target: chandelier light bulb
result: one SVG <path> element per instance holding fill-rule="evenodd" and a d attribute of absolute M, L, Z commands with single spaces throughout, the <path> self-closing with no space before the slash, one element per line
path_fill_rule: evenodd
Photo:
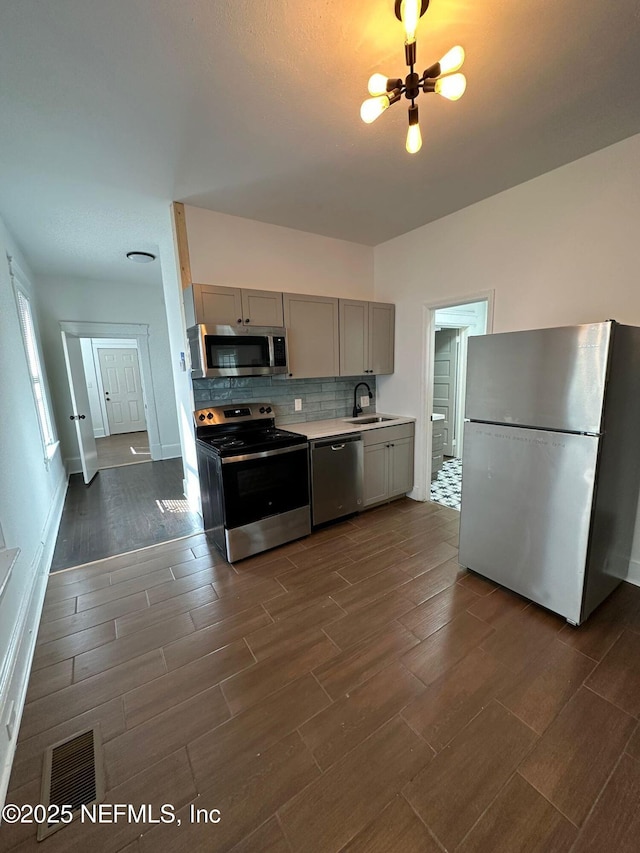
<path fill-rule="evenodd" d="M 421 0 L 403 0 L 400 14 L 405 30 L 407 44 L 413 43 L 416 38 L 416 33 L 421 11 Z"/>
<path fill-rule="evenodd" d="M 457 100 L 464 94 L 466 87 L 466 77 L 462 74 L 454 74 L 452 75 L 440 78 L 435 83 L 435 92 L 443 97 L 453 101 Z"/>
<path fill-rule="evenodd" d="M 369 94 L 373 96 L 377 96 L 387 93 L 387 88 L 388 78 L 384 75 L 380 73 L 375 73 L 369 78 L 368 87 Z"/>
<path fill-rule="evenodd" d="M 463 65 L 465 57 L 464 49 L 459 45 L 450 49 L 439 61 L 441 74 L 448 74 L 458 70 Z"/>
<path fill-rule="evenodd" d="M 365 100 L 361 107 L 360 114 L 361 118 L 365 123 L 369 124 L 376 120 L 390 105 L 390 98 L 385 94 Z"/>
<path fill-rule="evenodd" d="M 409 126 L 406 139 L 406 150 L 412 154 L 416 153 L 422 148 L 422 138 L 419 124 L 417 123 Z"/>

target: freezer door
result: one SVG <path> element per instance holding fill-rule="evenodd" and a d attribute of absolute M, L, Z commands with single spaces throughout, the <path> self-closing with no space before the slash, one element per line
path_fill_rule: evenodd
<path fill-rule="evenodd" d="M 507 333 L 469 338 L 466 401 L 466 417 L 472 420 L 512 424 L 557 430 L 597 433 L 601 431 L 603 403 L 612 322 L 598 324 Z"/>
<path fill-rule="evenodd" d="M 467 423 L 465 427 L 459 558 L 461 564 L 578 624 L 580 619 L 599 437 Z"/>

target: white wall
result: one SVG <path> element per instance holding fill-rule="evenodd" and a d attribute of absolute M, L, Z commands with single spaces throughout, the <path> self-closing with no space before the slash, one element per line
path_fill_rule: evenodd
<path fill-rule="evenodd" d="M 373 251 L 371 247 L 223 214 L 185 205 L 185 216 L 188 238 L 192 280 L 201 283 L 368 300 L 373 298 Z"/>
<path fill-rule="evenodd" d="M 421 389 L 431 365 L 424 366 L 424 304 L 495 290 L 494 332 L 601 321 L 611 318 L 631 325 L 640 325 L 640 241 L 637 228 L 640 220 L 640 139 L 637 135 L 379 246 L 375 250 L 375 299 L 396 302 L 396 374 L 378 379 L 379 409 L 417 416 L 416 467 L 416 493 L 424 494 L 425 440 L 427 426 L 419 405 Z M 635 578 L 640 582 L 640 518 L 633 550 Z"/>
<path fill-rule="evenodd" d="M 3 801 L 17 729 L 15 724 L 14 739 L 9 741 L 5 724 L 11 703 L 15 701 L 18 719 L 29 669 L 31 643 L 35 641 L 40 610 L 66 488 L 66 479 L 59 451 L 46 464 L 18 319 L 17 310 L 6 258 L 7 252 L 15 258 L 24 273 L 31 279 L 27 266 L 0 219 L 0 520 L 7 549 L 20 547 L 20 554 L 0 600 L 0 805 Z"/>
<path fill-rule="evenodd" d="M 82 279 L 39 277 L 37 286 L 44 354 L 49 374 L 55 411 L 60 428 L 63 456 L 69 463 L 71 470 L 77 470 L 78 447 L 73 424 L 69 419 L 70 399 L 60 334 L 60 321 L 76 321 L 114 323 L 145 323 L 149 325 L 149 345 L 153 383 L 156 400 L 162 459 L 180 456 L 180 447 L 164 298 L 161 285 L 150 285 L 132 281 L 112 282 L 91 281 Z"/>

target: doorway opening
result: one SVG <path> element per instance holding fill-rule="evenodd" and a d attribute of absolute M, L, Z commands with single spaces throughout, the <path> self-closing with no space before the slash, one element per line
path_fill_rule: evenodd
<path fill-rule="evenodd" d="M 151 461 L 151 456 L 146 418 L 147 404 L 136 339 L 116 338 L 81 338 L 82 355 L 88 394 L 91 420 L 97 448 L 98 470 Z"/>
<path fill-rule="evenodd" d="M 486 293 L 453 302 L 429 305 L 427 326 L 427 405 L 426 420 L 431 426 L 428 437 L 429 446 L 426 455 L 425 481 L 429 486 L 429 500 L 460 511 L 464 433 L 464 407 L 468 342 L 469 337 L 491 333 L 493 325 L 493 293 Z"/>

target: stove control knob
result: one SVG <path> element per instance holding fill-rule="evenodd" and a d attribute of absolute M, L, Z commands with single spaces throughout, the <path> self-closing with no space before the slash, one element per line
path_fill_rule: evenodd
<path fill-rule="evenodd" d="M 198 418 L 200 421 L 204 421 L 205 420 L 205 416 L 204 414 L 200 414 L 198 417 Z"/>
<path fill-rule="evenodd" d="M 207 415 L 207 419 L 211 420 L 212 418 L 213 420 L 213 415 L 210 411 Z"/>
<path fill-rule="evenodd" d="M 264 414 L 266 410 L 265 407 L 260 407 L 259 412 L 262 414 Z"/>
<path fill-rule="evenodd" d="M 270 406 L 269 405 L 266 409 L 266 413 L 271 413 L 272 411 L 272 407 Z"/>

